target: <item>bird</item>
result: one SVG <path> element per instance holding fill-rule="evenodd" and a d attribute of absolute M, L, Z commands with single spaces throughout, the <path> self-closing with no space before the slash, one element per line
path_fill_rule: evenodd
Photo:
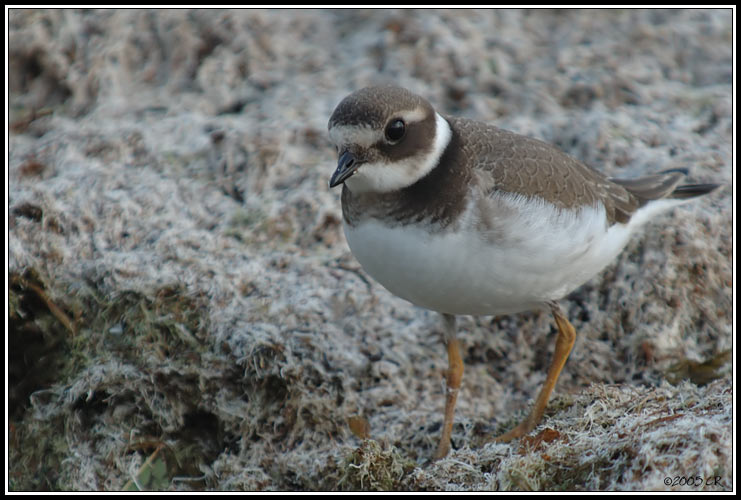
<path fill-rule="evenodd" d="M 342 226 L 350 250 L 365 272 L 394 295 L 441 315 L 448 362 L 442 431 L 433 459 L 440 459 L 449 453 L 455 407 L 464 369 L 456 326 L 456 315 L 505 315 L 549 307 L 558 328 L 554 353 L 546 377 L 528 416 L 517 426 L 493 440 L 502 443 L 527 435 L 541 420 L 551 394 L 575 342 L 576 332 L 557 302 L 611 264 L 639 228 L 660 213 L 716 190 L 720 184 L 681 184 L 688 174 L 686 169 L 670 169 L 633 179 L 609 178 L 552 145 L 478 121 L 438 113 L 428 100 L 402 87 L 387 85 L 362 88 L 343 98 L 329 117 L 328 134 L 338 153 L 337 166 L 329 180 L 330 189 L 341 185 Z"/>

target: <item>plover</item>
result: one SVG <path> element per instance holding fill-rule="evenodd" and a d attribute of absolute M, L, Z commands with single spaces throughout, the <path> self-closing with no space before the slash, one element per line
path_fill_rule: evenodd
<path fill-rule="evenodd" d="M 526 435 L 541 420 L 551 393 L 574 344 L 576 332 L 556 302 L 594 276 L 616 257 L 639 227 L 659 213 L 718 188 L 717 184 L 680 184 L 687 171 L 674 169 L 635 179 L 610 179 L 551 145 L 480 122 L 441 115 L 425 99 L 397 86 L 363 88 L 341 100 L 328 121 L 329 135 L 339 154 L 338 165 L 329 182 L 330 188 L 342 184 L 343 227 L 350 249 L 365 271 L 390 292 L 417 305 L 442 314 L 448 358 L 446 403 L 441 437 L 434 458 L 448 454 L 457 394 L 462 380 L 463 366 L 455 325 L 455 315 L 497 315 L 514 313 L 549 306 L 558 330 L 554 356 L 542 388 L 527 419 L 496 439 L 503 442 Z"/>

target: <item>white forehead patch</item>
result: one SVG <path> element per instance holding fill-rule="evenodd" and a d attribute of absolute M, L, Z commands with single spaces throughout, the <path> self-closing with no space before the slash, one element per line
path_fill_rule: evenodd
<path fill-rule="evenodd" d="M 354 144 L 364 148 L 368 148 L 379 140 L 380 136 L 380 131 L 374 129 L 369 126 L 363 125 L 334 125 L 329 131 L 330 140 L 338 147 L 345 145 Z"/>
<path fill-rule="evenodd" d="M 425 119 L 426 117 L 425 109 L 421 107 L 418 107 L 413 110 L 409 110 L 400 112 L 396 117 L 403 119 L 407 123 L 412 123 L 419 122 Z"/>
<path fill-rule="evenodd" d="M 353 144 L 362 147 L 370 147 L 382 138 L 382 131 L 374 129 L 368 125 L 360 124 L 352 125 L 335 125 L 329 131 L 330 140 L 337 146 Z M 401 118 L 406 124 L 419 122 L 427 118 L 424 107 L 418 107 L 412 110 L 405 110 L 393 116 L 393 118 Z"/>

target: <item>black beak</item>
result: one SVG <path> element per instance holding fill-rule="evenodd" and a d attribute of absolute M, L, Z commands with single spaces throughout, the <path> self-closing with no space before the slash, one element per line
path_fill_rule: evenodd
<path fill-rule="evenodd" d="M 357 170 L 361 163 L 356 158 L 353 154 L 346 150 L 340 156 L 338 160 L 338 165 L 329 182 L 329 187 L 332 188 L 344 182 L 348 178 Z"/>

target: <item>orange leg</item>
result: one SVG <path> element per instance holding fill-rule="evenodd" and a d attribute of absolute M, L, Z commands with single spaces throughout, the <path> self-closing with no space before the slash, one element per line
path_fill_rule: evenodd
<path fill-rule="evenodd" d="M 516 427 L 508 432 L 496 438 L 494 442 L 506 442 L 523 436 L 534 429 L 543 416 L 548 400 L 575 342 L 576 333 L 573 327 L 555 303 L 551 303 L 551 308 L 558 330 L 554 355 L 546 380 L 535 402 L 533 409 L 527 418 Z"/>
<path fill-rule="evenodd" d="M 444 419 L 441 438 L 434 456 L 435 460 L 442 458 L 449 453 L 452 428 L 456 402 L 463 375 L 463 362 L 460 353 L 460 345 L 458 340 L 455 336 L 455 317 L 451 315 L 443 315 L 446 326 L 446 337 L 449 367 L 447 371 L 446 382 L 446 399 Z"/>

